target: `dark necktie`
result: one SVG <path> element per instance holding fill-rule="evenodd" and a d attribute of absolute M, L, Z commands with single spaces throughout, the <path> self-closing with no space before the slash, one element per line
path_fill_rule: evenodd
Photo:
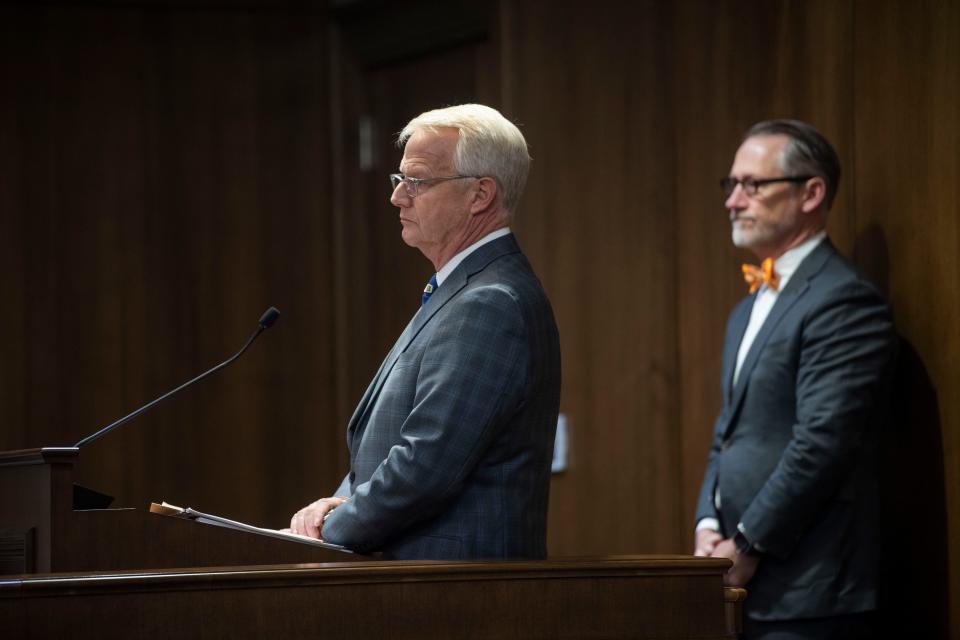
<path fill-rule="evenodd" d="M 431 276 L 431 277 L 428 283 L 425 287 L 423 291 L 422 298 L 422 306 L 426 304 L 429 299 L 438 288 L 439 286 L 437 281 L 436 274 Z"/>

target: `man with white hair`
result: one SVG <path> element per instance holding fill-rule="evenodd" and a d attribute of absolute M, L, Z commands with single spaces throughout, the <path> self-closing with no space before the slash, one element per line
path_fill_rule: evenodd
<path fill-rule="evenodd" d="M 396 559 L 543 558 L 546 554 L 546 524 L 551 456 L 559 405 L 560 353 L 558 334 L 550 302 L 508 227 L 524 187 L 530 160 L 522 133 L 496 110 L 480 105 L 461 105 L 422 113 L 404 128 L 397 143 L 405 147 L 398 173 L 390 176 L 404 242 L 425 254 L 437 271 L 423 292 L 422 304 L 376 374 L 350 420 L 347 435 L 351 469 L 333 496 L 313 502 L 293 515 L 290 530 L 363 552 L 381 551 Z"/>

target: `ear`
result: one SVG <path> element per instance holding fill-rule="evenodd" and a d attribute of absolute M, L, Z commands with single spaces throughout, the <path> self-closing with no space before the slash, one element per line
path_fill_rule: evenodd
<path fill-rule="evenodd" d="M 810 179 L 804 186 L 802 209 L 803 212 L 808 213 L 818 210 L 825 201 L 826 197 L 826 185 L 824 179 L 818 176 Z"/>
<path fill-rule="evenodd" d="M 487 211 L 494 207 L 497 194 L 497 184 L 494 178 L 486 176 L 477 179 L 473 186 L 472 198 L 470 208 L 470 213 L 476 215 Z"/>

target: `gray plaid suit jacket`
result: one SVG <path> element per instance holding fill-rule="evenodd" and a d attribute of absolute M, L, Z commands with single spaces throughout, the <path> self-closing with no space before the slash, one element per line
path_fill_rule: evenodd
<path fill-rule="evenodd" d="M 381 366 L 349 421 L 347 439 L 350 455 L 350 471 L 334 495 L 349 496 L 348 501 L 330 513 L 322 528 L 323 539 L 361 552 L 382 551 L 397 559 L 540 558 L 546 556 L 546 523 L 552 449 L 559 406 L 561 349 L 552 309 L 541 285 L 511 234 L 483 245 L 467 257 L 415 315 Z"/>
<path fill-rule="evenodd" d="M 733 375 L 739 345 L 747 325 L 755 296 L 747 296 L 730 315 L 723 354 L 722 409 L 715 423 L 714 437 L 695 518 L 717 517 L 725 537 L 733 536 L 741 522 L 748 540 L 766 551 L 753 578 L 747 585 L 746 615 L 756 620 L 787 620 L 863 612 L 876 608 L 878 569 L 878 437 L 888 399 L 896 341 L 888 307 L 879 293 L 825 240 L 805 258 L 782 291 L 751 346 L 734 386 Z M 713 503 L 717 487 L 722 501 L 718 512 Z"/>

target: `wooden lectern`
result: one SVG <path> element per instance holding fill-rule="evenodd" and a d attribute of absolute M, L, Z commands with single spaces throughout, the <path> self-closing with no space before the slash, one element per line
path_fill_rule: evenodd
<path fill-rule="evenodd" d="M 74 466 L 78 456 L 78 448 L 43 448 L 0 453 L 0 575 L 15 574 L 146 569 L 315 562 L 363 561 L 364 557 L 325 548 L 256 535 L 131 508 L 78 510 L 74 508 Z"/>
<path fill-rule="evenodd" d="M 196 637 L 223 638 L 299 637 L 368 639 L 475 638 L 637 638 L 717 640 L 735 639 L 744 590 L 723 588 L 723 574 L 731 563 L 723 559 L 676 556 L 636 556 L 485 562 L 387 561 L 133 509 L 74 510 L 73 468 L 79 451 L 75 448 L 48 448 L 0 453 L 0 634 L 8 638 L 143 638 Z"/>

